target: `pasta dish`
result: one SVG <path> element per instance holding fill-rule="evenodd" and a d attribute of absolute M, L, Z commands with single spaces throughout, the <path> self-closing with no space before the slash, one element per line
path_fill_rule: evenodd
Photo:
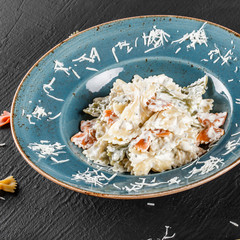
<path fill-rule="evenodd" d="M 114 83 L 109 96 L 94 99 L 92 103 L 83 111 L 93 117 L 93 119 L 85 121 L 81 121 L 80 131 L 71 138 L 71 141 L 79 147 L 85 150 L 82 152 L 91 160 L 98 163 L 110 165 L 117 171 L 125 171 L 135 175 L 146 175 L 151 171 L 160 172 L 181 166 L 195 159 L 205 153 L 208 146 L 217 141 L 224 135 L 224 131 L 221 127 L 224 123 L 227 116 L 227 112 L 217 113 L 210 113 L 213 107 L 213 99 L 203 99 L 202 95 L 205 93 L 208 80 L 206 76 L 185 87 L 181 87 L 175 83 L 172 79 L 163 74 L 156 76 L 151 76 L 144 79 L 137 75 L 134 76 L 131 82 L 127 83 L 119 79 Z"/>

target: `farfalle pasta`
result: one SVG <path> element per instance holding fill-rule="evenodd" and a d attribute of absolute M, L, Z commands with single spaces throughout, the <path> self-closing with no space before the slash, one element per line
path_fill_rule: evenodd
<path fill-rule="evenodd" d="M 151 171 L 160 172 L 181 166 L 195 159 L 206 151 L 202 147 L 202 145 L 210 144 L 219 140 L 224 133 L 224 131 L 221 127 L 224 123 L 227 116 L 227 112 L 219 113 L 210 113 L 213 107 L 213 99 L 203 99 L 202 96 L 205 92 L 208 80 L 207 75 L 186 87 L 181 87 L 175 83 L 172 79 L 163 74 L 157 76 L 153 76 L 143 79 L 137 75 L 133 77 L 132 82 L 127 83 L 119 79 L 114 84 L 109 96 L 94 99 L 92 104 L 83 111 L 95 117 L 93 120 L 81 121 L 81 131 L 73 136 L 70 140 L 76 145 L 85 150 L 83 152 L 89 159 L 101 164 L 109 164 L 117 171 L 125 171 L 130 172 L 135 175 L 146 175 Z"/>
<path fill-rule="evenodd" d="M 0 180 L 0 190 L 2 190 L 8 192 L 14 193 L 17 186 L 17 183 L 13 176 L 10 176 L 2 180 Z"/>

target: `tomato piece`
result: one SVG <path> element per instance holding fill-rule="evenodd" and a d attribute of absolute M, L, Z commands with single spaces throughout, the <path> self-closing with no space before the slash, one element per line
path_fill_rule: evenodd
<path fill-rule="evenodd" d="M 158 137 L 164 137 L 170 135 L 171 132 L 167 130 L 161 129 L 157 129 L 155 130 L 151 130 L 152 134 L 153 133 Z"/>
<path fill-rule="evenodd" d="M 224 135 L 224 130 L 220 128 L 216 128 L 212 126 L 210 127 L 209 127 L 203 130 L 198 134 L 197 139 L 198 142 L 204 144 L 210 143 L 215 141 L 219 139 L 220 139 L 221 136 Z"/>
<path fill-rule="evenodd" d="M 107 124 L 111 125 L 110 126 L 114 124 L 118 117 L 112 110 L 105 110 L 104 113 L 104 115 L 103 115 L 107 122 Z"/>
<path fill-rule="evenodd" d="M 135 145 L 136 150 L 144 152 L 147 151 L 151 143 L 150 137 L 146 138 L 148 139 L 140 139 Z"/>
<path fill-rule="evenodd" d="M 96 132 L 94 128 L 93 130 L 93 125 L 94 125 L 93 121 L 81 121 L 81 131 L 74 135 L 71 139 L 72 142 L 78 146 L 84 149 L 88 149 L 89 148 L 93 145 L 96 140 L 95 134 Z"/>
<path fill-rule="evenodd" d="M 205 127 L 213 126 L 217 128 L 218 128 L 224 124 L 227 116 L 227 112 L 222 112 L 224 113 L 204 113 L 199 115 L 198 119 L 201 124 Z"/>
<path fill-rule="evenodd" d="M 156 99 L 155 95 L 154 97 L 153 97 L 146 102 L 146 105 L 149 107 L 147 108 L 153 112 L 158 112 L 169 108 L 173 105 L 172 104 L 164 100 L 160 99 Z"/>

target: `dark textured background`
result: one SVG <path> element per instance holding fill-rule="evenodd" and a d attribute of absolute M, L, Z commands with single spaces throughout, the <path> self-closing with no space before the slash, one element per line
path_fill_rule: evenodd
<path fill-rule="evenodd" d="M 103 239 L 139 239 L 146 240 L 150 238 L 154 240 L 163 238 L 165 231 L 165 225 L 171 226 L 170 233 L 176 233 L 175 239 L 211 240 L 240 238 L 240 227 L 233 226 L 229 221 L 240 223 L 240 166 L 236 167 L 219 178 L 200 187 L 181 193 L 170 196 L 145 200 L 113 200 L 96 198 L 73 192 L 55 184 L 44 178 L 31 168 L 19 154 L 12 139 L 10 130 L 7 126 L 0 130 L 0 143 L 5 142 L 6 146 L 0 148 L 0 178 L 13 174 L 19 182 L 19 188 L 15 194 L 0 193 L 6 200 L 0 200 L 0 240 L 41 239 L 45 240 L 60 239 Z M 50 0 L 0 0 L 0 110 L 9 110 L 14 93 L 23 76 L 39 57 L 55 45 L 67 37 L 75 30 L 82 30 L 100 23 L 124 17 L 152 14 L 170 14 L 190 16 L 212 21 L 240 32 L 240 23 L 239 19 L 240 5 L 240 0 L 229 1 L 223 0 L 202 1 L 196 0 L 161 0 L 157 1 L 149 0 L 125 0 L 121 1 L 93 0 Z M 148 206 L 148 202 L 156 203 L 154 207 Z"/>

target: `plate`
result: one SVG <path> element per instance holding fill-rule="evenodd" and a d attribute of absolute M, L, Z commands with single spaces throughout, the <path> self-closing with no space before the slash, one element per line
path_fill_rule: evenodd
<path fill-rule="evenodd" d="M 240 120 L 239 116 L 240 102 L 238 90 L 239 84 L 239 64 L 240 43 L 239 34 L 219 25 L 199 19 L 175 16 L 142 16 L 113 21 L 96 26 L 72 35 L 67 39 L 53 48 L 34 64 L 23 79 L 16 92 L 11 109 L 11 125 L 13 137 L 18 149 L 24 158 L 34 169 L 47 178 L 60 185 L 78 192 L 101 197 L 125 199 L 146 198 L 161 196 L 175 193 L 195 187 L 214 179 L 237 165 L 240 148 Z M 111 167 L 102 167 L 87 161 L 81 150 L 70 142 L 70 137 L 78 131 L 80 120 L 89 118 L 82 111 L 95 97 L 106 96 L 117 78 L 127 81 L 131 80 L 134 73 L 144 77 L 165 73 L 181 86 L 185 86 L 207 74 L 209 78 L 208 88 L 204 97 L 214 99 L 214 111 L 218 112 L 227 111 L 228 115 L 225 125 L 225 135 L 205 154 L 201 158 L 181 167 L 161 173 L 153 173 L 146 176 L 134 176 L 127 174 L 112 172 Z"/>

